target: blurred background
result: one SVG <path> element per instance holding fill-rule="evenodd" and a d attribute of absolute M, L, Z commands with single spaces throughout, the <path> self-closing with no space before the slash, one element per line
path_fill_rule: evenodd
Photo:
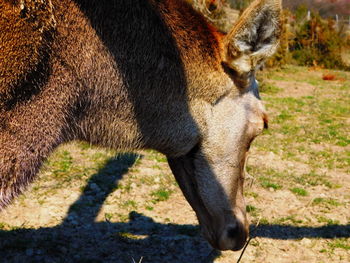
<path fill-rule="evenodd" d="M 349 70 L 350 62 L 350 0 L 283 0 L 284 12 L 283 10 L 285 25 L 284 23 L 283 33 L 279 50 L 273 58 L 269 60 L 266 66 L 280 66 L 284 64 L 294 64 L 306 66 L 315 66 L 332 69 L 345 69 Z M 194 7 L 202 13 L 214 24 L 222 31 L 227 32 L 238 18 L 240 14 L 253 0 L 188 0 Z"/>

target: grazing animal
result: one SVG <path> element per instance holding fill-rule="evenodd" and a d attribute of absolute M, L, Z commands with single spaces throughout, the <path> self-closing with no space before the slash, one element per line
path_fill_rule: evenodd
<path fill-rule="evenodd" d="M 186 198 L 196 212 L 203 234 L 213 247 L 223 250 L 238 250 L 242 248 L 248 235 L 248 226 L 243 195 L 244 167 L 250 143 L 262 130 L 266 121 L 266 115 L 259 97 L 255 73 L 256 67 L 276 50 L 281 29 L 281 0 L 256 0 L 242 15 L 229 34 L 220 33 L 187 3 L 179 0 L 0 0 L 0 209 L 5 207 L 33 181 L 42 163 L 59 144 L 73 140 L 84 140 L 94 144 L 117 149 L 132 149 L 151 148 L 166 154 L 170 166 Z"/>

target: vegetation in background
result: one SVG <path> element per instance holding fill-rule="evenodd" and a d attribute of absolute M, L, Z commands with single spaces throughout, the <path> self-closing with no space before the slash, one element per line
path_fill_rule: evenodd
<path fill-rule="evenodd" d="M 294 36 L 293 30 L 291 28 L 290 18 L 292 17 L 292 13 L 291 12 L 287 10 L 283 10 L 283 18 L 282 33 L 279 47 L 274 56 L 271 58 L 266 62 L 266 66 L 270 67 L 274 67 L 283 65 L 291 62 L 292 58 L 292 54 L 290 52 L 290 47 L 293 42 Z"/>
<path fill-rule="evenodd" d="M 284 19 L 283 30 L 279 49 L 273 57 L 268 61 L 267 66 L 280 66 L 286 64 L 295 64 L 305 66 L 317 66 L 332 69 L 342 69 L 349 70 L 349 65 L 347 65 L 342 56 L 342 51 L 350 48 L 350 39 L 347 35 L 346 27 L 337 25 L 335 19 L 324 19 L 317 13 L 310 13 L 308 16 L 308 8 L 302 5 L 293 13 L 288 10 L 284 10 Z"/>
<path fill-rule="evenodd" d="M 315 66 L 332 69 L 341 69 L 350 70 L 350 64 L 344 61 L 344 53 L 350 53 L 350 27 L 346 25 L 337 25 L 335 20 L 330 18 L 324 19 L 316 12 L 308 13 L 310 9 L 305 5 L 301 5 L 293 12 L 287 9 L 283 11 L 283 21 L 282 34 L 279 47 L 276 54 L 264 64 L 268 67 L 278 67 L 287 64 L 295 64 L 305 66 Z M 238 18 L 240 13 L 253 1 L 251 0 L 188 0 L 197 10 L 205 15 L 210 22 L 224 32 L 228 32 Z"/>
<path fill-rule="evenodd" d="M 311 19 L 304 22 L 297 26 L 295 38 L 291 46 L 291 50 L 293 58 L 299 65 L 313 66 L 318 65 L 328 68 L 335 68 L 342 69 L 346 68 L 342 60 L 341 53 L 342 47 L 346 45 L 345 39 L 342 35 L 341 31 L 337 29 L 336 23 L 333 19 L 324 20 L 317 14 L 312 14 Z"/>

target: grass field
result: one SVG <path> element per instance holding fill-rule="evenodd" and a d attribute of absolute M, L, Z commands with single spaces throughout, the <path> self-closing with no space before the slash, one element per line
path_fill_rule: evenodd
<path fill-rule="evenodd" d="M 153 151 L 141 151 L 137 153 L 118 154 L 114 151 L 99 149 L 82 142 L 75 142 L 59 147 L 41 170 L 40 177 L 27 192 L 0 214 L 0 262 L 231 262 L 236 262 L 241 252 L 214 252 L 199 234 L 198 225 L 194 214 L 182 195 L 168 167 L 165 156 Z M 350 73 L 290 66 L 283 69 L 261 73 L 259 77 L 262 81 L 261 94 L 269 113 L 269 129 L 253 143 L 247 169 L 252 178 L 247 180 L 245 192 L 249 217 L 252 225 L 251 230 L 252 239 L 241 262 L 350 262 L 350 77 Z M 337 80 L 327 82 L 321 78 L 325 74 L 333 74 Z"/>

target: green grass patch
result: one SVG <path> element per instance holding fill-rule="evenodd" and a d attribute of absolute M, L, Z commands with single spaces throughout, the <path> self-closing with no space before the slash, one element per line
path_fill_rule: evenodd
<path fill-rule="evenodd" d="M 152 202 L 156 203 L 157 202 L 164 201 L 168 200 L 172 192 L 172 191 L 165 189 L 160 189 L 158 190 L 151 193 L 151 194 L 153 198 Z"/>
<path fill-rule="evenodd" d="M 248 213 L 253 217 L 257 217 L 259 214 L 259 209 L 256 207 L 252 205 L 247 205 L 246 208 L 246 212 Z"/>
<path fill-rule="evenodd" d="M 265 178 L 261 180 L 261 186 L 268 189 L 273 188 L 271 189 L 277 190 L 282 189 L 282 186 L 276 183 L 271 182 L 269 179 Z"/>
<path fill-rule="evenodd" d="M 257 209 L 257 208 L 251 205 L 247 205 L 246 208 L 246 212 L 250 213 L 256 211 Z"/>
<path fill-rule="evenodd" d="M 332 198 L 324 198 L 318 197 L 320 198 L 316 198 L 312 201 L 312 205 L 328 205 L 332 206 L 337 207 L 341 205 L 341 203 L 340 203 L 336 200 Z"/>
<path fill-rule="evenodd" d="M 290 191 L 297 195 L 302 196 L 307 196 L 308 194 L 308 193 L 305 189 L 296 187 L 295 188 L 291 188 Z"/>
<path fill-rule="evenodd" d="M 56 177 L 60 177 L 63 175 L 64 175 L 70 171 L 73 162 L 73 158 L 71 156 L 70 152 L 69 152 L 65 150 L 61 152 L 60 152 L 57 154 L 55 159 L 50 162 L 49 163 L 50 166 L 52 166 L 53 170 L 52 174 Z"/>
<path fill-rule="evenodd" d="M 0 230 L 5 230 L 6 224 L 1 222 L 0 223 Z"/>
<path fill-rule="evenodd" d="M 317 219 L 318 222 L 321 223 L 326 223 L 328 225 L 339 225 L 340 221 L 339 223 L 339 220 L 333 220 L 329 218 L 322 216 L 318 216 Z"/>
<path fill-rule="evenodd" d="M 328 188 L 332 189 L 337 188 L 337 185 L 336 185 L 329 181 L 327 176 L 325 175 L 320 175 L 314 172 L 311 172 L 307 174 L 297 175 L 292 175 L 293 181 L 299 184 L 304 185 L 316 186 L 321 185 L 325 186 Z"/>
<path fill-rule="evenodd" d="M 154 209 L 154 207 L 150 206 L 146 206 L 145 209 L 149 211 L 153 211 Z"/>
<path fill-rule="evenodd" d="M 284 224 L 282 225 L 288 224 L 292 224 L 297 225 L 303 223 L 303 220 L 297 218 L 296 215 L 290 215 L 290 216 L 279 218 L 275 220 L 274 221 L 275 224 Z"/>
<path fill-rule="evenodd" d="M 104 218 L 105 216 L 106 221 L 109 221 L 113 218 L 113 214 L 109 213 L 105 213 Z"/>
<path fill-rule="evenodd" d="M 259 197 L 258 193 L 254 192 L 251 192 L 247 191 L 243 194 L 247 197 L 253 197 L 255 199 Z"/>
<path fill-rule="evenodd" d="M 122 206 L 125 208 L 131 208 L 135 209 L 137 208 L 137 204 L 136 201 L 132 200 L 128 200 L 124 202 Z"/>
<path fill-rule="evenodd" d="M 328 243 L 329 248 L 333 250 L 337 248 L 339 249 L 350 250 L 350 243 L 349 239 L 345 238 L 340 239 L 334 240 Z"/>
<path fill-rule="evenodd" d="M 284 90 L 278 87 L 273 84 L 265 82 L 266 81 L 261 81 L 259 84 L 259 91 L 263 93 L 273 95 L 278 93 Z"/>
<path fill-rule="evenodd" d="M 283 109 L 279 115 L 278 115 L 276 119 L 277 123 L 282 123 L 286 121 L 286 120 L 290 120 L 293 119 L 293 116 L 290 111 L 284 110 Z"/>

